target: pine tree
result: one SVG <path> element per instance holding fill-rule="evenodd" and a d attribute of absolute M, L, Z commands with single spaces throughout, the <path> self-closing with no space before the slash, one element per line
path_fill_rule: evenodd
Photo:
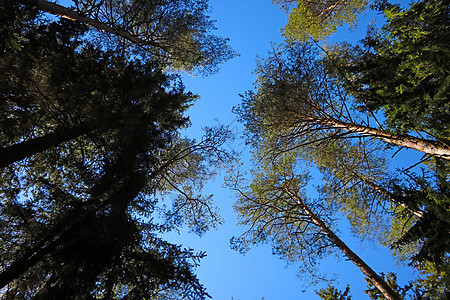
<path fill-rule="evenodd" d="M 2 98 L 0 112 L 2 169 L 1 174 L 0 238 L 1 252 L 0 283 L 7 299 L 28 298 L 46 299 L 81 298 L 127 299 L 155 297 L 159 294 L 182 294 L 191 299 L 203 299 L 208 295 L 193 273 L 196 261 L 204 256 L 163 241 L 158 234 L 175 228 L 182 223 L 188 224 L 194 232 L 201 233 L 221 221 L 208 196 L 202 196 L 201 190 L 205 182 L 214 176 L 214 169 L 229 161 L 231 155 L 219 148 L 228 137 L 224 129 L 209 129 L 202 140 L 197 142 L 180 137 L 178 130 L 189 124 L 184 112 L 196 97 L 185 91 L 179 78 L 163 72 L 161 64 L 152 60 L 129 59 L 123 52 L 102 49 L 82 38 L 87 28 L 71 21 L 42 22 L 32 7 L 13 1 L 1 5 L 0 15 L 5 16 L 1 24 L 2 46 L 0 94 Z M 157 224 L 151 217 L 157 210 L 157 203 L 173 192 L 179 194 L 163 213 L 168 217 Z"/>
<path fill-rule="evenodd" d="M 206 73 L 216 72 L 219 64 L 236 55 L 227 44 L 227 39 L 209 34 L 215 29 L 213 21 L 207 16 L 208 4 L 206 0 L 183 0 L 155 1 L 151 2 L 143 0 L 124 1 L 104 0 L 83 0 L 73 1 L 74 6 L 68 8 L 46 0 L 25 0 L 22 2 L 32 4 L 39 10 L 70 20 L 79 22 L 96 29 L 102 38 L 106 38 L 111 44 L 112 49 L 122 48 L 127 50 L 132 49 L 133 54 L 142 57 L 151 56 L 167 63 L 170 68 L 188 71 L 200 71 Z"/>

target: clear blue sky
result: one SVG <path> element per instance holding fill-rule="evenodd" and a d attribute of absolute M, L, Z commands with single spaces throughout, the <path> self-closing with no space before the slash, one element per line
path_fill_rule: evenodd
<path fill-rule="evenodd" d="M 188 90 L 200 95 L 202 97 L 189 111 L 193 127 L 188 131 L 190 135 L 199 135 L 203 126 L 216 125 L 216 118 L 223 124 L 229 124 L 232 131 L 237 134 L 241 133 L 243 127 L 235 121 L 236 116 L 231 113 L 232 107 L 240 103 L 239 93 L 252 89 L 255 76 L 253 72 L 257 55 L 264 56 L 270 48 L 272 42 L 277 43 L 283 42 L 280 32 L 286 21 L 286 17 L 280 9 L 268 0 L 211 0 L 210 4 L 212 8 L 212 18 L 217 20 L 218 34 L 230 38 L 230 45 L 241 55 L 224 64 L 218 74 L 204 78 L 200 77 L 185 77 L 184 81 Z M 317 299 L 313 286 L 305 290 L 302 281 L 297 277 L 299 264 L 286 267 L 284 262 L 271 254 L 270 245 L 256 246 L 244 256 L 230 249 L 229 241 L 232 236 L 237 236 L 245 230 L 236 226 L 236 218 L 231 208 L 234 195 L 223 187 L 222 177 L 209 184 L 206 193 L 214 193 L 215 203 L 220 206 L 225 222 L 218 230 L 212 230 L 200 238 L 184 232 L 180 235 L 168 235 L 171 241 L 196 250 L 207 252 L 207 257 L 201 261 L 201 266 L 196 270 L 201 281 L 214 300 L 259 300 L 263 298 L 269 300 Z M 379 246 L 363 244 L 351 237 L 343 226 L 340 237 L 377 272 L 387 272 L 392 271 L 398 273 L 401 284 L 412 275 L 409 269 L 398 269 L 387 250 Z M 365 299 L 369 298 L 362 291 L 366 286 L 362 273 L 349 261 L 332 257 L 322 262 L 322 272 L 339 274 L 337 285 L 343 289 L 346 283 L 350 284 L 354 299 Z M 335 37 L 335 41 L 358 40 L 364 36 L 368 22 L 374 18 L 374 14 L 367 14 L 358 29 L 352 32 L 344 29 Z M 244 150 L 244 158 L 248 157 L 244 144 L 239 140 L 227 146 L 238 151 Z M 315 287 L 323 287 L 327 284 Z"/>

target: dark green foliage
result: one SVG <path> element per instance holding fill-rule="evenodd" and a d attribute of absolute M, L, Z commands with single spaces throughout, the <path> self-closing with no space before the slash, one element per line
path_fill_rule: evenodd
<path fill-rule="evenodd" d="M 23 1 L 23 3 L 27 3 L 29 5 L 23 5 L 17 1 L 2 1 L 0 4 L 0 20 L 3 20 L 0 24 L 0 42 L 2 49 L 2 57 L 5 53 L 5 51 L 16 51 L 20 50 L 20 44 L 23 31 L 27 30 L 27 26 L 33 22 L 38 12 L 30 5 L 31 1 Z"/>
<path fill-rule="evenodd" d="M 389 273 L 385 275 L 381 274 L 391 288 L 397 292 L 404 300 L 407 295 L 407 292 L 411 289 L 412 285 L 412 284 L 402 287 L 398 286 L 397 279 L 395 273 Z M 374 287 L 366 278 L 366 280 L 368 284 L 368 289 L 364 291 L 366 292 L 371 299 L 386 299 L 376 287 Z"/>
<path fill-rule="evenodd" d="M 448 37 L 448 33 L 450 29 L 449 6 L 449 0 L 426 0 L 412 4 L 409 9 L 403 10 L 398 6 L 385 3 L 379 7 L 384 13 L 388 19 L 386 25 L 379 32 L 372 30 L 363 42 L 362 49 L 358 50 L 357 55 L 354 60 L 347 62 L 343 69 L 352 83 L 347 87 L 361 104 L 361 109 L 371 111 L 383 110 L 385 114 L 387 123 L 392 130 L 403 133 L 416 130 L 423 131 L 448 142 L 449 132 L 449 120 L 450 108 L 449 104 L 450 84 L 450 43 Z"/>
<path fill-rule="evenodd" d="M 447 258 L 450 247 L 449 231 L 450 225 L 450 184 L 447 178 L 441 176 L 439 170 L 435 176 L 429 176 L 430 171 L 427 171 L 425 175 L 419 176 L 410 175 L 411 186 L 407 187 L 396 186 L 393 192 L 402 197 L 409 207 L 415 208 L 419 207 L 424 209 L 424 214 L 394 245 L 395 248 L 400 248 L 405 245 L 418 243 L 420 246 L 418 253 L 413 256 L 413 262 L 418 263 L 430 262 L 440 266 L 444 264 Z M 442 169 L 446 162 L 438 160 L 441 170 L 448 174 L 448 172 Z"/>
<path fill-rule="evenodd" d="M 336 52 L 330 55 L 332 59 L 328 61 L 344 85 L 347 92 L 353 95 L 359 106 L 360 111 L 369 113 L 383 111 L 385 119 L 385 128 L 400 134 L 414 133 L 435 139 L 448 147 L 450 134 L 449 123 L 450 106 L 449 98 L 450 58 L 448 33 L 450 28 L 449 7 L 450 2 L 446 0 L 432 1 L 425 0 L 414 3 L 406 10 L 385 1 L 377 1 L 377 8 L 387 16 L 387 23 L 378 31 L 372 28 L 360 47 L 351 47 L 345 45 L 335 48 Z M 411 261 L 420 268 L 429 263 L 434 264 L 434 270 L 445 270 L 450 245 L 449 226 L 450 218 L 448 214 L 450 202 L 449 195 L 449 174 L 448 160 L 440 158 L 433 158 L 424 161 L 428 169 L 419 175 L 406 171 L 402 173 L 402 181 L 398 178 L 389 185 L 394 198 L 401 200 L 410 211 L 422 211 L 423 216 L 393 235 L 398 234 L 392 247 L 399 253 L 408 253 L 408 247 L 414 246 L 417 250 L 412 252 Z M 437 271 L 438 277 L 445 278 L 445 272 Z M 408 214 L 405 210 L 400 214 Z"/>
<path fill-rule="evenodd" d="M 209 8 L 207 0 L 169 0 L 159 1 L 137 0 L 126 1 L 106 0 L 78 0 L 67 3 L 69 7 L 50 5 L 51 1 L 40 1 L 36 4 L 37 8 L 46 12 L 72 20 L 77 20 L 91 26 L 89 38 L 104 48 L 126 51 L 132 55 L 146 59 L 152 57 L 157 59 L 171 69 L 208 74 L 216 72 L 220 64 L 236 55 L 234 51 L 227 45 L 228 39 L 211 34 L 215 30 L 214 21 L 208 16 Z M 73 13 L 68 17 L 67 13 Z"/>
<path fill-rule="evenodd" d="M 449 295 L 448 288 L 448 283 L 445 285 L 442 284 L 442 279 L 433 278 L 433 276 L 429 276 L 425 279 L 419 278 L 410 282 L 404 286 L 399 286 L 397 281 L 397 277 L 395 273 L 389 273 L 387 274 L 382 274 L 383 277 L 392 289 L 396 291 L 403 299 L 412 299 L 416 300 L 435 299 L 447 299 Z M 364 292 L 372 299 L 376 299 L 381 300 L 386 299 L 370 282 L 366 279 L 368 288 Z M 427 272 L 432 273 L 439 274 L 439 272 L 431 271 L 430 270 Z M 440 282 L 437 284 L 435 283 Z"/>
<path fill-rule="evenodd" d="M 315 292 L 321 299 L 328 300 L 351 300 L 352 298 L 350 292 L 350 288 L 347 284 L 345 291 L 340 291 L 337 289 L 332 285 L 327 285 L 329 286 L 325 289 L 321 289 Z"/>
<path fill-rule="evenodd" d="M 402 11 L 396 6 L 385 4 L 384 8 L 389 20 L 380 32 L 372 30 L 361 47 L 351 47 L 344 44 L 333 48 L 312 44 L 289 41 L 271 51 L 268 57 L 258 60 L 256 90 L 243 95 L 243 104 L 236 110 L 247 129 L 248 141 L 254 148 L 255 161 L 259 164 L 278 164 L 279 157 L 288 157 L 295 162 L 296 171 L 305 165 L 315 167 L 324 175 L 320 190 L 322 199 L 329 205 L 328 214 L 339 208 L 354 227 L 353 231 L 391 246 L 394 241 L 396 253 L 425 272 L 435 272 L 429 285 L 444 290 L 449 277 L 446 273 L 449 242 L 448 154 L 449 149 L 448 72 L 448 1 L 421 1 Z M 393 155 L 408 159 L 402 148 L 416 149 L 426 154 L 419 163 L 406 161 L 402 169 L 392 170 L 389 158 L 393 145 L 402 147 Z M 251 174 L 255 182 L 271 174 L 269 167 Z M 255 218 L 253 207 L 238 207 L 244 216 Z M 427 168 L 421 176 L 412 172 L 420 163 Z M 256 232 L 250 241 L 264 241 L 265 235 L 258 236 Z M 442 149 L 440 153 L 424 150 L 429 146 Z M 252 226 L 251 234 L 256 227 L 256 223 L 245 223 Z M 257 203 L 252 198 L 246 198 L 252 204 Z M 385 112 L 385 118 L 379 116 L 381 111 Z M 262 184 L 264 191 L 269 184 Z"/>
<path fill-rule="evenodd" d="M 424 276 L 421 278 L 419 278 L 412 282 L 414 290 L 415 295 L 415 299 L 448 299 L 450 296 L 450 279 L 448 275 L 450 271 L 448 258 L 445 263 L 438 267 L 438 271 L 435 264 L 426 263 L 421 266 L 421 269 Z"/>
<path fill-rule="evenodd" d="M 0 282 L 7 299 L 35 298 L 40 299 L 87 299 L 92 298 L 115 299 L 150 299 L 161 294 L 181 294 L 191 299 L 204 299 L 207 295 L 193 273 L 193 268 L 202 255 L 164 241 L 157 235 L 185 222 L 195 231 L 200 233 L 221 221 L 208 198 L 199 193 L 205 182 L 215 174 L 212 168 L 228 162 L 229 155 L 217 147 L 228 137 L 222 129 L 208 130 L 205 138 L 198 142 L 180 138 L 177 130 L 189 124 L 183 113 L 196 97 L 186 92 L 179 78 L 163 73 L 160 63 L 150 60 L 132 59 L 120 51 L 105 51 L 83 39 L 87 27 L 70 21 L 51 22 L 36 19 L 32 8 L 12 1 L 2 2 L 0 14 L 9 16 L 2 23 L 2 35 L 6 37 L 1 43 L 0 76 L 0 157 L 3 164 L 0 175 L 0 257 Z M 172 191 L 180 194 L 174 202 L 177 217 L 180 222 L 175 223 L 168 219 L 160 224 L 153 221 L 158 202 Z"/>

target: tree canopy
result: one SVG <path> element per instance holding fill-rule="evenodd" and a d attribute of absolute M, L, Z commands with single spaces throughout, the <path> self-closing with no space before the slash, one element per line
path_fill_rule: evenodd
<path fill-rule="evenodd" d="M 336 29 L 343 24 L 347 24 L 352 26 L 356 23 L 358 15 L 367 8 L 368 1 L 360 0 L 321 0 L 317 1 L 303 0 L 273 0 L 274 3 L 280 5 L 283 10 L 288 14 L 288 20 L 283 33 L 289 38 L 304 41 L 310 38 L 317 40 L 323 40 L 335 33 Z"/>
<path fill-rule="evenodd" d="M 98 36 L 97 43 L 112 49 L 121 49 L 128 52 L 133 56 L 146 57 L 150 56 L 157 57 L 160 62 L 164 62 L 170 69 L 181 70 L 206 74 L 216 72 L 220 64 L 236 55 L 234 51 L 227 45 L 227 39 L 210 34 L 215 29 L 214 22 L 207 14 L 209 9 L 207 0 L 175 0 L 153 1 L 141 0 L 125 1 L 103 0 L 75 0 L 72 7 L 65 7 L 46 0 L 23 0 L 22 3 L 30 3 L 42 11 L 87 25 L 92 28 L 96 29 L 93 34 Z M 92 40 L 92 34 L 88 36 Z"/>
<path fill-rule="evenodd" d="M 266 148 L 261 146 L 252 154 L 257 166 L 252 170 L 252 180 L 248 183 L 239 172 L 230 178 L 229 186 L 236 191 L 237 202 L 234 207 L 239 215 L 239 222 L 248 228 L 246 232 L 237 239 L 232 240 L 232 245 L 238 249 L 244 250 L 253 244 L 271 242 L 273 249 L 273 253 L 290 262 L 302 262 L 302 274 L 309 273 L 313 279 L 323 279 L 317 272 L 316 267 L 321 259 L 332 253 L 344 256 L 356 265 L 369 281 L 375 285 L 387 299 L 401 299 L 376 272 L 338 237 L 334 231 L 333 205 L 317 199 L 312 199 L 306 195 L 306 188 L 309 178 L 308 174 L 301 171 L 301 166 L 298 162 L 295 151 L 279 153 L 274 157 L 269 158 L 264 156 Z"/>
<path fill-rule="evenodd" d="M 359 109 L 367 111 L 376 111 L 383 110 L 386 118 L 386 126 L 393 131 L 401 133 L 416 131 L 427 133 L 444 142 L 448 142 L 449 130 L 449 105 L 448 101 L 449 93 L 449 42 L 446 37 L 450 24 L 448 1 L 421 1 L 413 4 L 409 9 L 401 9 L 399 5 L 380 4 L 379 8 L 387 18 L 387 22 L 380 30 L 372 29 L 362 43 L 356 47 L 340 48 L 333 59 L 338 64 L 339 70 L 346 79 L 346 90 L 352 93 L 356 100 L 360 105 Z"/>
<path fill-rule="evenodd" d="M 207 129 L 202 140 L 197 141 L 181 137 L 178 131 L 190 124 L 184 113 L 197 96 L 185 91 L 179 77 L 164 72 L 165 64 L 154 57 L 131 58 L 120 49 L 105 49 L 85 38 L 86 25 L 67 20 L 43 20 L 33 6 L 12 0 L 0 5 L 1 24 L 0 93 L 0 146 L 1 177 L 0 236 L 1 251 L 0 284 L 6 299 L 29 298 L 45 299 L 78 298 L 128 299 L 183 296 L 192 299 L 206 299 L 207 293 L 194 274 L 194 268 L 203 255 L 165 241 L 158 236 L 185 223 L 198 235 L 221 222 L 209 196 L 202 195 L 201 191 L 205 182 L 215 175 L 214 169 L 230 161 L 232 154 L 221 150 L 220 146 L 229 136 L 224 128 Z M 165 208 L 160 204 L 173 193 L 177 194 Z"/>
<path fill-rule="evenodd" d="M 255 91 L 250 91 L 243 95 L 242 104 L 235 109 L 246 127 L 247 141 L 252 144 L 256 167 L 251 174 L 254 181 L 273 176 L 273 169 L 260 169 L 259 162 L 282 164 L 278 162 L 280 157 L 291 156 L 294 175 L 300 166 L 316 168 L 323 177 L 318 190 L 321 202 L 332 219 L 334 209 L 340 209 L 350 221 L 354 232 L 365 238 L 370 237 L 392 248 L 397 255 L 423 271 L 428 270 L 444 290 L 447 289 L 449 236 L 448 193 L 449 178 L 448 161 L 450 157 L 448 137 L 448 69 L 445 62 L 447 53 L 445 34 L 448 21 L 448 1 L 424 1 L 416 2 L 406 9 L 378 1 L 379 8 L 387 15 L 387 23 L 378 31 L 372 27 L 362 45 L 352 46 L 345 44 L 323 46 L 317 43 L 289 39 L 282 45 L 274 47 L 267 57 L 259 59 L 256 71 Z M 393 160 L 388 157 L 402 156 L 403 149 L 413 149 L 423 153 L 422 160 L 408 162 L 395 171 L 392 166 Z M 249 238 L 249 242 L 264 239 L 272 227 L 268 226 L 256 227 L 251 221 L 244 223 L 259 234 Z M 244 219 L 259 218 L 252 209 L 238 209 Z M 276 201 L 264 195 L 269 210 L 277 206 Z M 289 220 L 273 218 L 286 226 L 292 226 Z M 305 241 L 301 245 L 285 242 L 295 248 L 301 248 L 309 244 Z M 265 191 L 272 188 L 270 184 L 261 184 Z M 291 238 L 297 238 L 297 231 L 290 231 Z M 300 254 L 291 249 L 287 252 L 295 256 Z M 318 242 L 319 238 L 312 236 L 310 240 Z M 304 179 L 295 185 L 307 184 Z M 279 188 L 272 186 L 274 194 Z M 238 193 L 238 198 L 246 197 Z"/>

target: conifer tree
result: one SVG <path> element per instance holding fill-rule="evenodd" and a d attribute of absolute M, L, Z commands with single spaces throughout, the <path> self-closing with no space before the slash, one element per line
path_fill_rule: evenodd
<path fill-rule="evenodd" d="M 1 43 L 0 112 L 1 178 L 0 235 L 1 261 L 0 284 L 6 298 L 64 299 L 70 296 L 76 298 L 130 299 L 155 297 L 159 294 L 181 294 L 191 299 L 203 299 L 208 296 L 192 271 L 199 259 L 204 256 L 162 240 L 159 235 L 184 223 L 200 234 L 221 221 L 211 202 L 211 196 L 203 196 L 201 190 L 205 182 L 215 175 L 214 169 L 229 161 L 231 155 L 219 148 L 229 136 L 223 128 L 208 129 L 203 139 L 197 142 L 180 136 L 178 130 L 189 124 L 184 112 L 197 97 L 185 91 L 180 79 L 163 71 L 163 63 L 150 59 L 130 59 L 123 51 L 104 50 L 82 38 L 88 27 L 66 20 L 51 22 L 41 19 L 34 8 L 16 1 L 1 3 Z M 157 205 L 172 193 L 178 194 L 164 211 Z M 151 217 L 158 212 L 165 217 L 156 223 Z"/>

